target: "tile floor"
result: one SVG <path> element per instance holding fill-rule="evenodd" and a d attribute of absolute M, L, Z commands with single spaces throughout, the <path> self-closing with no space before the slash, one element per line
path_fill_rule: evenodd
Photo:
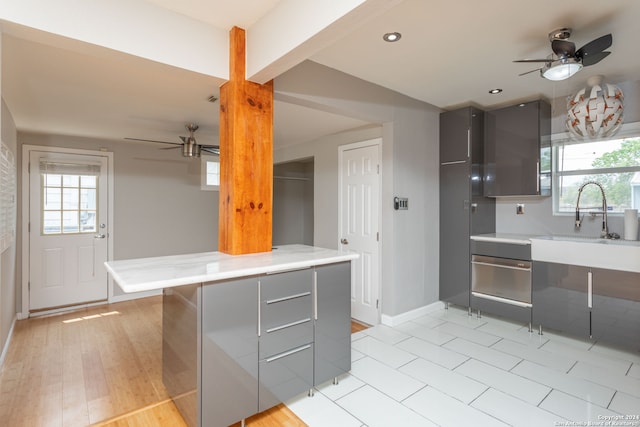
<path fill-rule="evenodd" d="M 451 307 L 394 327 L 379 325 L 352 335 L 352 372 L 341 378 L 338 385 L 327 384 L 318 388 L 313 398 L 302 396 L 287 402 L 287 406 L 310 427 L 338 426 L 342 427 L 437 426 L 555 426 L 572 425 L 640 427 L 640 354 L 622 350 L 602 344 L 545 331 L 542 337 L 521 324 L 486 315 L 481 318 L 468 315 L 466 309 Z"/>

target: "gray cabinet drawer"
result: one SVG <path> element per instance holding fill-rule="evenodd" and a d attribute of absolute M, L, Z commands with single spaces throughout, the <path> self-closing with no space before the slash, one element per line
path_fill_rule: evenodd
<path fill-rule="evenodd" d="M 307 344 L 313 341 L 313 321 L 311 317 L 311 310 L 309 309 L 308 314 L 303 317 L 296 317 L 293 321 L 275 323 L 268 327 L 263 326 L 259 341 L 259 355 L 260 359 L 267 358 L 293 347 Z"/>
<path fill-rule="evenodd" d="M 291 271 L 275 274 L 265 275 L 260 278 L 261 288 L 261 301 L 275 301 L 305 292 L 312 292 L 313 270 L 309 269 Z"/>
<path fill-rule="evenodd" d="M 308 269 L 265 276 L 260 279 L 260 345 L 259 354 L 261 359 L 313 341 L 313 301 L 312 296 L 313 270 Z"/>
<path fill-rule="evenodd" d="M 304 345 L 291 348 L 283 352 L 260 361 L 259 372 L 259 411 L 263 411 L 276 405 L 313 387 L 313 344 L 309 343 Z"/>
<path fill-rule="evenodd" d="M 524 260 L 531 260 L 531 244 L 522 244 L 498 242 L 480 241 L 471 239 L 471 254 L 474 254 L 490 256 L 502 258 L 506 258 Z"/>

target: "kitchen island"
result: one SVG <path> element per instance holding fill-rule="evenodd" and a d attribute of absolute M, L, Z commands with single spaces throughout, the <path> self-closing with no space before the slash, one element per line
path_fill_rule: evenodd
<path fill-rule="evenodd" d="M 351 262 L 359 256 L 355 253 L 300 245 L 287 245 L 274 248 L 272 252 L 234 256 L 216 252 L 128 260 L 112 261 L 104 264 L 116 282 L 126 293 L 157 289 L 163 289 L 163 383 L 189 426 L 227 426 L 268 408 L 349 371 L 351 365 L 350 340 Z"/>

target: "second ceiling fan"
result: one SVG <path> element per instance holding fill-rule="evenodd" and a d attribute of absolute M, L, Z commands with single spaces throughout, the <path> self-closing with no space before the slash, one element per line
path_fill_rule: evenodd
<path fill-rule="evenodd" d="M 549 39 L 553 53 L 544 59 L 526 59 L 516 60 L 512 62 L 535 63 L 545 63 L 542 67 L 520 74 L 520 76 L 528 74 L 535 71 L 540 71 L 541 76 L 550 80 L 563 80 L 572 76 L 584 67 L 593 65 L 605 58 L 612 52 L 604 51 L 612 45 L 612 35 L 608 34 L 595 39 L 578 49 L 576 47 L 574 43 L 567 40 L 570 37 L 572 29 L 568 28 L 560 28 L 549 33 Z"/>
<path fill-rule="evenodd" d="M 216 155 L 220 155 L 220 147 L 217 145 L 212 145 L 198 144 L 194 136 L 195 131 L 197 131 L 199 127 L 197 124 L 189 123 L 184 126 L 189 132 L 189 136 L 178 136 L 184 142 L 180 143 L 136 138 L 126 138 L 124 139 L 159 143 L 175 145 L 175 147 L 169 147 L 164 149 L 170 149 L 181 148 L 183 157 L 200 157 L 202 152 L 205 152 Z"/>

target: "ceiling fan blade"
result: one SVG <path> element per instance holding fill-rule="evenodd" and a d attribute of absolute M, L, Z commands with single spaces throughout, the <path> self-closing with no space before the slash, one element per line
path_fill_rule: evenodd
<path fill-rule="evenodd" d="M 558 39 L 554 39 L 551 44 L 553 52 L 559 57 L 565 58 L 569 57 L 573 57 L 575 54 L 575 44 L 569 41 Z"/>
<path fill-rule="evenodd" d="M 586 57 L 603 51 L 608 48 L 612 45 L 612 37 L 611 33 L 606 35 L 598 38 L 588 43 L 582 47 L 577 51 L 575 56 L 580 59 L 582 59 Z"/>
<path fill-rule="evenodd" d="M 177 144 L 178 146 L 171 147 L 159 148 L 162 150 L 169 150 L 181 148 L 182 144 Z"/>
<path fill-rule="evenodd" d="M 220 155 L 220 151 L 218 147 L 210 146 L 203 146 L 202 145 L 201 150 L 215 155 Z"/>
<path fill-rule="evenodd" d="M 539 62 L 550 63 L 555 61 L 551 59 L 523 59 L 521 60 L 515 60 L 512 62 L 519 63 L 528 63 Z"/>
<path fill-rule="evenodd" d="M 128 140 L 141 141 L 146 142 L 150 142 L 167 144 L 178 145 L 182 145 L 181 143 L 177 143 L 164 141 L 155 140 L 136 138 L 126 137 L 123 139 Z"/>
<path fill-rule="evenodd" d="M 598 52 L 593 54 L 585 55 L 582 59 L 582 63 L 584 67 L 588 66 L 593 65 L 599 62 L 603 59 L 607 57 L 611 52 L 605 51 L 603 52 Z"/>
<path fill-rule="evenodd" d="M 523 76 L 531 73 L 537 71 L 539 71 L 543 68 L 538 68 L 533 70 L 531 70 L 520 74 L 517 76 Z"/>

